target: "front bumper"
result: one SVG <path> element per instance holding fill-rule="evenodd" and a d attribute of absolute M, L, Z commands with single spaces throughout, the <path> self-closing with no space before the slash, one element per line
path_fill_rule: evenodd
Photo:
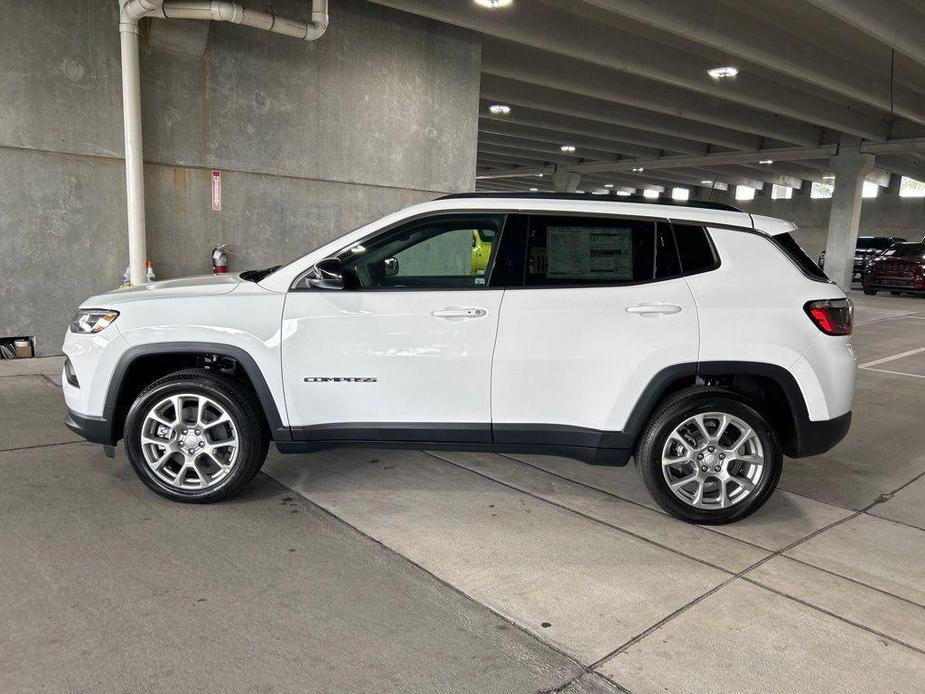
<path fill-rule="evenodd" d="M 69 409 L 64 422 L 69 429 L 88 441 L 106 446 L 111 446 L 115 445 L 111 423 L 102 417 L 93 417 L 80 414 Z"/>
<path fill-rule="evenodd" d="M 793 440 L 785 443 L 784 452 L 788 457 L 795 458 L 805 457 L 823 454 L 830 450 L 844 438 L 849 430 L 853 413 L 849 411 L 844 414 L 829 420 L 812 421 L 807 418 L 799 418 L 796 423 Z"/>

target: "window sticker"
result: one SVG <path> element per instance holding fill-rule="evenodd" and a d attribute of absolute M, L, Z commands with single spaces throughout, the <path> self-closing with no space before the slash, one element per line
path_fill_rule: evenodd
<path fill-rule="evenodd" d="M 593 280 L 601 281 L 614 280 L 632 280 L 633 275 L 632 240 L 632 230 L 627 228 L 556 227 L 547 227 L 547 248 L 548 262 L 546 270 L 546 278 L 553 279 Z"/>

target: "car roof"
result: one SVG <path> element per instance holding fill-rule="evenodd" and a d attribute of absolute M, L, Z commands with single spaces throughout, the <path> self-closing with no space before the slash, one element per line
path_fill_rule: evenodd
<path fill-rule="evenodd" d="M 761 227 L 754 222 L 759 218 L 728 205 L 717 203 L 704 207 L 699 205 L 677 204 L 673 201 L 584 194 L 465 193 L 449 195 L 407 208 L 403 212 L 407 214 L 418 214 L 446 211 L 477 211 L 538 212 L 574 214 L 600 214 L 663 218 L 683 222 L 741 227 L 750 229 L 757 228 L 770 235 L 794 229 L 791 224 L 786 223 L 786 229 L 774 229 L 774 224 L 780 221 L 764 217 L 771 223 Z"/>
<path fill-rule="evenodd" d="M 452 193 L 436 199 L 445 200 L 471 198 L 487 198 L 577 200 L 598 200 L 625 204 L 632 203 L 670 205 L 674 206 L 742 212 L 741 209 L 726 203 L 709 201 L 689 200 L 660 199 L 658 203 L 652 203 L 651 199 L 636 195 L 611 197 L 602 194 L 584 193 L 513 192 L 509 193 L 483 192 Z"/>

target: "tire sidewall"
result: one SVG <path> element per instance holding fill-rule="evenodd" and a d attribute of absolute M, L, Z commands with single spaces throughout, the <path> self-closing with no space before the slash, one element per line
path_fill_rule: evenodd
<path fill-rule="evenodd" d="M 749 403 L 733 393 L 714 392 L 707 394 L 693 394 L 669 402 L 655 414 L 643 435 L 637 453 L 637 467 L 654 500 L 673 517 L 700 524 L 724 524 L 746 517 L 762 506 L 777 486 L 782 467 L 782 451 L 776 435 L 763 416 Z M 760 439 L 765 459 L 765 470 L 760 482 L 747 498 L 726 509 L 698 509 L 683 502 L 669 488 L 662 471 L 661 456 L 664 444 L 673 430 L 689 417 L 708 412 L 723 412 L 736 416 L 748 424 Z"/>
<path fill-rule="evenodd" d="M 249 463 L 258 453 L 254 421 L 234 398 L 229 396 L 221 387 L 209 380 L 190 377 L 155 384 L 145 390 L 133 404 L 126 418 L 125 435 L 125 446 L 130 463 L 143 482 L 154 491 L 170 499 L 195 503 L 213 501 L 229 496 L 253 478 Z M 182 490 L 169 485 L 156 476 L 145 461 L 140 440 L 143 425 L 150 408 L 166 397 L 180 393 L 201 395 L 211 398 L 220 404 L 231 418 L 238 436 L 239 445 L 236 462 L 231 472 L 219 485 L 203 490 Z"/>

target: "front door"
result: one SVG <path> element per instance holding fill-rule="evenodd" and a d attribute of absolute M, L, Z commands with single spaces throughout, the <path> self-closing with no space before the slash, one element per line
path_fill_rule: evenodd
<path fill-rule="evenodd" d="M 503 290 L 491 288 L 488 283 L 505 215 L 479 214 L 445 214 L 407 222 L 341 252 L 345 284 L 342 290 L 313 289 L 298 280 L 287 296 L 282 323 L 282 364 L 288 414 L 296 440 L 364 440 L 486 442 L 491 440 L 490 384 L 491 362 Z"/>

